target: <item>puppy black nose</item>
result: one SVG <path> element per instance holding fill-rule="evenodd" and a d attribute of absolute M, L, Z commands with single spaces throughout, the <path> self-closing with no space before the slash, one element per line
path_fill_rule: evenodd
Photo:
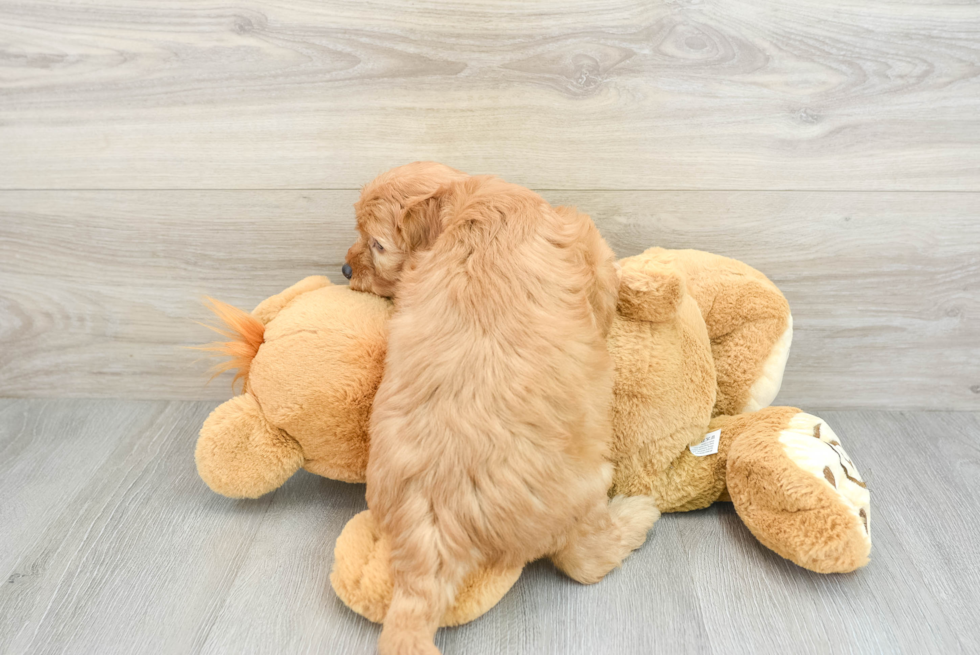
<path fill-rule="evenodd" d="M 350 280 L 352 276 L 352 269 L 349 264 L 345 263 L 342 268 L 342 272 L 345 278 Z"/>

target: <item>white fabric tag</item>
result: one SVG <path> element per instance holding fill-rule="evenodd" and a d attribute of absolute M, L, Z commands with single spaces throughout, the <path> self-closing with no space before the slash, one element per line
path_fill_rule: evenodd
<path fill-rule="evenodd" d="M 696 456 L 701 457 L 717 453 L 718 451 L 721 429 L 706 434 L 702 442 L 689 447 L 690 451 Z"/>

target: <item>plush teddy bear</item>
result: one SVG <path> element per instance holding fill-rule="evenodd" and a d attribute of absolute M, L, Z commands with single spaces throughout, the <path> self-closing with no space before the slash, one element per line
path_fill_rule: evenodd
<path fill-rule="evenodd" d="M 765 276 L 743 263 L 702 251 L 653 249 L 621 261 L 618 314 L 607 341 L 615 366 L 612 457 L 616 468 L 610 495 L 652 495 L 662 513 L 700 509 L 720 500 L 730 501 L 750 531 L 766 546 L 803 567 L 823 573 L 851 571 L 867 563 L 870 547 L 868 490 L 831 429 L 820 419 L 790 407 L 768 407 L 778 392 L 792 337 L 792 319 L 785 298 Z M 228 326 L 229 342 L 215 346 L 245 381 L 243 393 L 216 408 L 204 423 L 195 453 L 199 474 L 214 491 L 232 497 L 257 497 L 280 486 L 301 467 L 332 479 L 363 482 L 369 449 L 367 429 L 372 400 L 382 376 L 386 347 L 386 322 L 393 308 L 389 301 L 311 277 L 264 301 L 250 314 L 216 302 L 215 310 Z M 367 510 L 351 519 L 337 541 L 331 581 L 341 600 L 372 621 L 382 622 L 391 592 L 387 541 Z M 461 590 L 442 623 L 451 626 L 471 620 L 491 608 L 518 579 L 521 569 L 475 571 Z"/>

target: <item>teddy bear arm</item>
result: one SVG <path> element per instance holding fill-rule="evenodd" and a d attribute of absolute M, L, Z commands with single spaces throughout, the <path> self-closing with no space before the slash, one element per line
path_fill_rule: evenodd
<path fill-rule="evenodd" d="M 710 340 L 718 377 L 718 395 L 714 415 L 734 415 L 767 407 L 775 399 L 780 387 L 793 335 L 793 322 L 788 302 L 777 287 L 755 270 L 745 266 L 752 274 L 722 276 L 693 287 L 692 294 L 702 311 Z"/>
<path fill-rule="evenodd" d="M 793 320 L 783 297 L 770 296 L 775 314 L 752 318 L 729 315 L 731 330 L 712 339 L 711 346 L 718 376 L 715 415 L 731 415 L 758 410 L 768 406 L 775 398 L 780 388 L 791 345 L 793 330 Z"/>
<path fill-rule="evenodd" d="M 670 250 L 651 248 L 637 258 L 671 266 L 680 271 L 686 283 L 687 291 L 697 302 L 706 325 L 718 375 L 717 384 L 718 401 L 713 415 L 734 415 L 767 407 L 778 393 L 792 339 L 792 318 L 788 302 L 778 288 L 762 273 L 741 261 L 697 250 Z"/>
<path fill-rule="evenodd" d="M 281 292 L 264 300 L 252 311 L 252 315 L 259 319 L 263 324 L 267 324 L 284 308 L 298 296 L 317 289 L 328 286 L 332 283 L 325 276 L 309 276 L 300 281 Z"/>
<path fill-rule="evenodd" d="M 298 443 L 283 431 L 269 424 L 253 395 L 247 393 L 231 399 L 218 407 L 209 415 L 201 429 L 195 452 L 195 459 L 199 475 L 213 491 L 231 498 L 257 498 L 279 487 L 304 464 L 304 455 Z"/>

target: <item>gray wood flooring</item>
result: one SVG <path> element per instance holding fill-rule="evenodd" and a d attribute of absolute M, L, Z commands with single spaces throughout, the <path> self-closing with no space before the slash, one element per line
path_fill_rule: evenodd
<path fill-rule="evenodd" d="M 0 653 L 372 653 L 379 628 L 348 611 L 335 597 L 327 580 L 334 540 L 349 517 L 365 507 L 363 488 L 300 473 L 277 492 L 257 501 L 232 501 L 211 493 L 195 474 L 192 452 L 197 431 L 214 402 L 6 399 L 0 407 Z M 725 503 L 700 512 L 667 516 L 656 524 L 645 546 L 602 582 L 588 588 L 569 581 L 546 563 L 532 564 L 498 607 L 472 624 L 439 632 L 438 643 L 446 653 L 611 654 L 652 653 L 951 653 L 980 651 L 980 576 L 975 545 L 980 526 L 980 413 L 833 411 L 817 412 L 833 426 L 872 488 L 874 549 L 870 566 L 853 574 L 825 576 L 801 570 L 758 545 Z"/>

